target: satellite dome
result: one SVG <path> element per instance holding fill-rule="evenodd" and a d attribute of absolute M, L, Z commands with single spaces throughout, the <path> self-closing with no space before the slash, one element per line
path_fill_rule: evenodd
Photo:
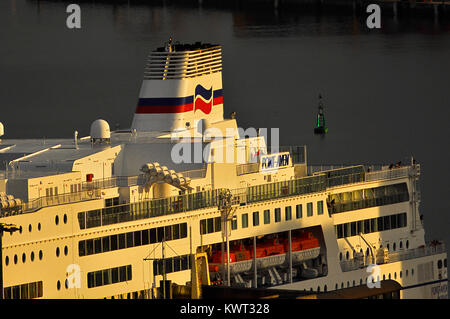
<path fill-rule="evenodd" d="M 100 141 L 109 140 L 111 136 L 109 123 L 102 119 L 96 119 L 91 125 L 90 131 L 91 141 L 96 142 L 96 141 Z"/>
<path fill-rule="evenodd" d="M 4 135 L 4 126 L 0 121 L 0 137 Z"/>

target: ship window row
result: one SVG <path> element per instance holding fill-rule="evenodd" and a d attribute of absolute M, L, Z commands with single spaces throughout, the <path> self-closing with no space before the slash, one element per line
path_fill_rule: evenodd
<path fill-rule="evenodd" d="M 204 219 L 200 220 L 200 233 L 201 235 L 221 231 L 221 217 L 214 217 L 216 218 L 212 218 Z"/>
<path fill-rule="evenodd" d="M 184 255 L 180 256 L 177 256 L 169 258 L 162 259 L 158 259 L 153 261 L 153 269 L 154 275 L 162 275 L 170 273 L 175 272 L 191 269 L 190 260 L 190 255 Z"/>
<path fill-rule="evenodd" d="M 335 225 L 336 236 L 338 239 L 357 235 L 361 233 L 365 234 L 369 233 L 395 229 L 407 226 L 407 213 L 401 213 L 399 214 L 391 215 L 369 219 L 362 220 L 358 221 Z"/>
<path fill-rule="evenodd" d="M 38 298 L 43 296 L 43 284 L 42 280 L 37 282 L 33 282 L 4 288 L 4 299 L 29 299 Z"/>
<path fill-rule="evenodd" d="M 266 225 L 271 223 L 271 209 L 265 209 L 262 213 L 263 223 Z M 281 222 L 283 220 L 283 216 L 281 208 L 274 208 L 274 214 L 273 219 L 275 223 Z M 292 212 L 292 206 L 284 206 L 284 220 L 289 221 L 293 219 Z M 251 214 L 253 226 L 260 226 L 260 211 L 256 211 Z M 247 228 L 249 225 L 249 214 L 244 212 L 241 216 L 241 228 Z M 297 204 L 295 207 L 296 212 L 295 215 L 296 219 L 303 218 L 303 204 Z M 317 215 L 322 215 L 324 211 L 323 210 L 323 201 L 317 201 Z M 306 206 L 307 206 L 307 217 L 313 216 L 313 203 L 309 202 Z M 231 222 L 231 229 L 235 231 L 238 227 L 238 219 L 234 218 Z M 213 223 L 211 222 L 210 229 L 213 229 Z M 217 217 L 219 224 L 220 226 L 220 217 Z M 215 230 L 220 231 L 221 229 Z"/>
<path fill-rule="evenodd" d="M 79 241 L 79 256 L 84 256 L 117 250 L 129 248 L 161 242 L 185 238 L 187 237 L 187 223 L 178 224 L 172 225 L 149 229 L 112 235 L 91 239 L 83 240 Z"/>
<path fill-rule="evenodd" d="M 366 208 L 393 204 L 402 202 L 409 201 L 409 195 L 406 183 L 397 184 L 358 190 L 329 195 L 329 199 L 330 209 L 332 213 L 338 213 Z"/>
<path fill-rule="evenodd" d="M 113 284 L 120 282 L 128 281 L 132 280 L 132 269 L 131 265 L 122 266 L 90 272 L 87 274 L 87 278 L 88 288 L 98 287 L 101 286 Z"/>

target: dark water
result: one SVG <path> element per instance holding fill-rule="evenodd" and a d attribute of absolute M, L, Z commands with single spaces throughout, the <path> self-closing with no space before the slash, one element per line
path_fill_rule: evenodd
<path fill-rule="evenodd" d="M 422 166 L 422 199 L 421 212 L 425 217 L 427 239 L 443 238 L 450 246 L 450 205 L 447 197 L 450 191 L 449 154 L 449 122 L 450 17 L 435 19 L 430 15 L 418 17 L 383 15 L 381 30 L 369 30 L 365 25 L 365 16 L 354 15 L 351 9 L 338 12 L 319 13 L 299 8 L 274 10 L 270 6 L 265 8 L 239 7 L 216 8 L 209 6 L 165 4 L 153 5 L 129 3 L 82 2 L 82 30 L 69 30 L 66 26 L 66 6 L 71 2 L 47 1 L 1 0 L 0 8 L 0 120 L 5 126 L 6 138 L 21 137 L 70 137 L 76 129 L 83 135 L 88 135 L 91 122 L 99 117 L 107 120 L 114 127 L 130 127 L 141 83 L 143 68 L 148 52 L 172 36 L 180 42 L 202 41 L 222 44 L 224 56 L 224 99 L 226 115 L 235 110 L 241 127 L 281 127 L 281 145 L 308 145 L 309 163 L 393 163 L 413 155 Z M 329 134 L 323 139 L 312 135 L 318 93 L 323 94 Z"/>

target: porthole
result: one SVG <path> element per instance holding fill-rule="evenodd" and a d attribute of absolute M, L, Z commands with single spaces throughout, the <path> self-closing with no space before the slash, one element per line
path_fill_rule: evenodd
<path fill-rule="evenodd" d="M 408 269 L 406 269 L 405 274 L 406 278 L 408 275 Z"/>
<path fill-rule="evenodd" d="M 394 241 L 393 246 L 393 251 L 396 251 L 396 244 Z"/>
<path fill-rule="evenodd" d="M 29 232 L 32 232 L 32 226 L 30 223 L 28 228 Z"/>
<path fill-rule="evenodd" d="M 59 280 L 57 282 L 57 290 L 60 290 L 61 286 L 61 284 Z"/>
<path fill-rule="evenodd" d="M 34 252 L 31 252 L 30 257 L 31 261 L 34 261 Z"/>
<path fill-rule="evenodd" d="M 401 240 L 399 243 L 399 249 L 402 249 L 403 247 L 403 243 Z"/>
<path fill-rule="evenodd" d="M 340 252 L 339 257 L 339 258 L 341 262 L 343 257 L 342 253 L 343 252 Z"/>
<path fill-rule="evenodd" d="M 353 280 L 353 288 L 355 285 L 355 280 Z"/>
<path fill-rule="evenodd" d="M 384 273 L 383 276 L 383 281 L 386 280 L 386 277 Z"/>
<path fill-rule="evenodd" d="M 17 255 L 14 255 L 14 264 L 17 264 L 18 260 L 18 259 Z"/>
<path fill-rule="evenodd" d="M 338 284 L 336 282 L 335 289 L 336 291 L 338 288 Z"/>
<path fill-rule="evenodd" d="M 360 280 L 360 285 L 362 285 L 363 281 L 362 277 Z"/>
<path fill-rule="evenodd" d="M 57 214 L 55 217 L 55 224 L 58 225 L 59 223 L 59 218 Z"/>
<path fill-rule="evenodd" d="M 67 216 L 68 215 L 64 214 L 63 219 L 64 224 L 68 223 L 67 222 Z"/>
<path fill-rule="evenodd" d="M 341 289 L 345 288 L 344 287 L 344 283 L 342 281 L 341 285 Z"/>
<path fill-rule="evenodd" d="M 41 229 L 41 225 L 42 224 L 38 223 L 38 231 L 42 230 Z"/>
<path fill-rule="evenodd" d="M 406 249 L 410 248 L 409 247 L 409 240 L 407 240 L 406 243 Z"/>
<path fill-rule="evenodd" d="M 68 254 L 68 248 L 66 245 L 64 248 L 64 255 L 67 256 Z"/>
<path fill-rule="evenodd" d="M 9 258 L 10 257 L 6 256 L 5 261 L 5 265 L 8 266 L 9 264 Z"/>
<path fill-rule="evenodd" d="M 42 260 L 43 256 L 43 253 L 41 249 L 39 252 L 39 260 Z"/>
<path fill-rule="evenodd" d="M 65 281 L 65 288 L 68 289 L 69 287 L 69 283 L 67 278 Z"/>
<path fill-rule="evenodd" d="M 386 247 L 389 252 L 389 242 L 386 246 Z"/>
<path fill-rule="evenodd" d="M 324 285 L 324 292 L 327 292 L 327 285 Z"/>
<path fill-rule="evenodd" d="M 438 265 L 438 269 L 441 269 L 442 267 L 442 260 L 438 260 L 437 267 Z"/>
<path fill-rule="evenodd" d="M 397 279 L 397 275 L 395 271 L 394 274 L 394 279 Z"/>
<path fill-rule="evenodd" d="M 347 251 L 346 254 L 346 259 L 349 260 L 349 251 Z"/>
<path fill-rule="evenodd" d="M 56 255 L 58 258 L 60 254 L 60 250 L 58 246 L 56 249 Z"/>
<path fill-rule="evenodd" d="M 390 281 L 391 277 L 391 274 L 389 273 L 388 278 Z"/>
<path fill-rule="evenodd" d="M 400 278 L 402 278 L 402 272 L 401 270 L 399 274 Z"/>
<path fill-rule="evenodd" d="M 414 269 L 411 269 L 411 276 L 415 275 L 414 274 Z"/>
<path fill-rule="evenodd" d="M 22 255 L 22 262 L 25 263 L 26 261 L 26 255 L 24 252 Z"/>

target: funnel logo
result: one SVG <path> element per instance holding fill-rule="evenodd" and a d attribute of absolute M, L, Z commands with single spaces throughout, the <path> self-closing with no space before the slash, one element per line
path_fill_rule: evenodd
<path fill-rule="evenodd" d="M 196 110 L 201 110 L 203 113 L 208 114 L 212 111 L 211 110 L 213 102 L 213 93 L 212 86 L 209 90 L 204 88 L 202 85 L 197 85 L 195 89 L 194 100 L 194 112 L 198 111 Z"/>

